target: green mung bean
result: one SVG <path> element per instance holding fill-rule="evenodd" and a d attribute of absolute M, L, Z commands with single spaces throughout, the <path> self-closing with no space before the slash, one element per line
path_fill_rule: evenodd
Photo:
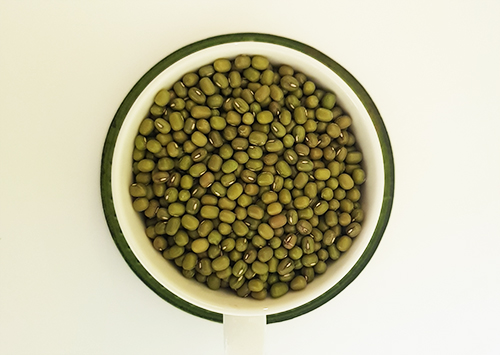
<path fill-rule="evenodd" d="M 265 298 L 269 295 L 274 298 L 303 289 L 351 247 L 362 231 L 364 212 L 362 208 L 362 185 L 367 180 L 362 153 L 355 144 L 357 140 L 351 129 L 353 118 L 337 105 L 337 94 L 319 87 L 303 73 L 286 64 L 274 66 L 262 55 L 238 55 L 235 59 L 221 58 L 184 75 L 170 88 L 161 89 L 155 96 L 148 115 L 139 124 L 133 147 L 133 165 L 134 179 L 129 188 L 134 210 L 144 215 L 147 236 L 156 250 L 179 267 L 185 277 L 197 280 L 213 290 L 230 288 L 240 297 Z"/>

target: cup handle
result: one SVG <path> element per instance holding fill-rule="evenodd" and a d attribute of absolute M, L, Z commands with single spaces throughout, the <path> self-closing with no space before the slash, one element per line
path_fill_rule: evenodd
<path fill-rule="evenodd" d="M 225 355 L 264 355 L 264 345 L 266 318 L 266 315 L 256 316 L 239 316 L 227 315 L 223 314 L 224 340 Z"/>

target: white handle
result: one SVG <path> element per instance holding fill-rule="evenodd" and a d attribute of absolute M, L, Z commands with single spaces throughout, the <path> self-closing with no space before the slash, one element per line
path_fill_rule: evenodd
<path fill-rule="evenodd" d="M 223 315 L 224 337 L 224 341 L 225 355 L 264 355 L 264 345 L 266 318 L 266 315 L 258 316 L 239 316 Z"/>

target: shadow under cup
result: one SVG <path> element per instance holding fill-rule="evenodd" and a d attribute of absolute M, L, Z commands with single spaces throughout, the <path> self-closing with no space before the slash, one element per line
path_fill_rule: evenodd
<path fill-rule="evenodd" d="M 222 323 L 223 315 L 244 316 L 267 316 L 267 323 L 283 321 L 308 312 L 322 305 L 343 290 L 364 268 L 377 248 L 388 221 L 392 204 L 394 185 L 394 173 L 392 152 L 388 136 L 382 120 L 372 100 L 356 79 L 337 63 L 311 47 L 295 41 L 275 36 L 259 34 L 236 34 L 210 38 L 185 47 L 169 55 L 143 76 L 126 97 L 116 114 L 109 130 L 103 153 L 101 184 L 103 206 L 109 228 L 117 246 L 128 264 L 147 286 L 165 300 L 191 314 Z M 337 97 L 337 102 L 353 119 L 352 130 L 356 137 L 357 145 L 363 154 L 363 167 L 368 178 L 362 188 L 362 206 L 365 212 L 362 233 L 355 238 L 351 248 L 329 267 L 325 274 L 317 276 L 304 290 L 290 292 L 278 299 L 267 298 L 261 301 L 250 298 L 241 298 L 228 291 L 212 291 L 205 285 L 184 277 L 173 263 L 165 260 L 151 245 L 151 240 L 146 236 L 144 222 L 132 206 L 129 187 L 132 182 L 132 154 L 139 125 L 147 115 L 156 93 L 161 89 L 170 87 L 184 74 L 220 58 L 233 58 L 239 54 L 259 54 L 265 56 L 274 64 L 286 64 L 303 73 L 320 87 L 333 91 Z"/>

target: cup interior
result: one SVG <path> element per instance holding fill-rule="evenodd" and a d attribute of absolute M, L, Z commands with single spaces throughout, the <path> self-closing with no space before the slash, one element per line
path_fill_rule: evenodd
<path fill-rule="evenodd" d="M 325 295 L 351 272 L 355 269 L 375 233 L 383 207 L 385 180 L 383 147 L 369 111 L 362 100 L 351 86 L 330 67 L 304 52 L 284 45 L 254 41 L 223 43 L 198 50 L 177 60 L 156 75 L 138 95 L 124 115 L 124 119 L 118 133 L 112 154 L 111 173 L 111 195 L 117 220 L 124 238 L 130 249 L 139 262 L 156 281 L 173 294 L 184 301 L 206 310 L 222 314 L 243 316 L 270 315 L 295 310 Z M 353 119 L 352 130 L 356 137 L 358 146 L 364 155 L 363 166 L 368 177 L 362 189 L 362 206 L 365 212 L 365 218 L 361 234 L 355 238 L 351 248 L 329 267 L 326 273 L 319 276 L 302 291 L 295 292 L 291 291 L 281 298 L 258 301 L 251 298 L 240 298 L 229 292 L 219 290 L 214 292 L 196 281 L 184 278 L 173 263 L 164 259 L 161 254 L 152 247 L 151 240 L 146 236 L 144 223 L 132 206 L 129 187 L 132 182 L 132 155 L 134 140 L 141 122 L 147 115 L 156 93 L 163 88 L 169 88 L 184 74 L 194 70 L 219 58 L 233 58 L 239 54 L 258 54 L 266 56 L 274 64 L 289 64 L 296 70 L 304 73 L 320 87 L 333 91 L 337 96 L 337 102 Z"/>

